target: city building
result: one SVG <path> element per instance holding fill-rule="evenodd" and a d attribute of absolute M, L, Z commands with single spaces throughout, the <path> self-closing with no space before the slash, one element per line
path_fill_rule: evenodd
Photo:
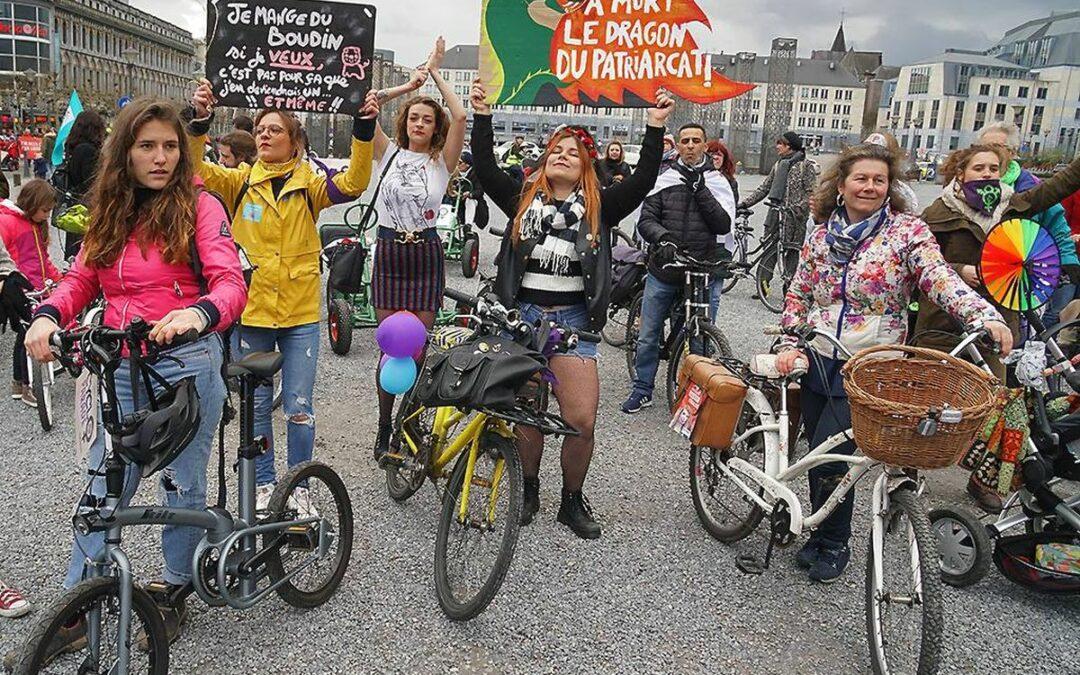
<path fill-rule="evenodd" d="M 1024 153 L 1034 155 L 1056 149 L 1068 157 L 1078 154 L 1080 131 L 1080 10 L 1032 20 L 1007 31 L 1001 39 L 985 51 L 947 49 L 944 53 L 903 67 L 896 78 L 894 94 L 880 125 L 895 134 L 903 146 L 918 154 L 937 154 L 968 145 L 983 126 L 994 121 L 1013 122 L 1020 128 Z"/>
<path fill-rule="evenodd" d="M 55 79 L 55 68 L 58 58 L 53 39 L 53 3 L 25 0 L 16 2 L 0 1 L 0 129 L 25 128 L 54 122 L 42 93 L 50 89 Z"/>

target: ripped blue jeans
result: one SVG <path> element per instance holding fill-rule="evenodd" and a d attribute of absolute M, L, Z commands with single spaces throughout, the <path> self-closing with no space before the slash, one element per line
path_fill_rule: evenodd
<path fill-rule="evenodd" d="M 312 400 L 320 338 L 320 326 L 317 322 L 285 328 L 266 328 L 238 325 L 233 334 L 238 348 L 233 358 L 238 359 L 251 352 L 279 351 L 284 357 L 281 373 L 282 383 L 282 407 L 287 423 L 287 458 L 289 467 L 310 460 L 313 455 L 315 432 L 315 419 Z M 255 434 L 264 436 L 269 441 L 269 450 L 256 460 L 256 484 L 262 485 L 276 482 L 272 419 L 273 387 L 268 385 L 257 388 L 255 398 Z"/>
<path fill-rule="evenodd" d="M 221 374 L 223 347 L 220 335 L 212 334 L 194 342 L 167 352 L 174 360 L 162 359 L 152 367 L 168 382 L 173 383 L 194 374 L 199 395 L 200 423 L 194 438 L 168 466 L 154 476 L 162 493 L 161 504 L 177 508 L 201 509 L 206 507 L 207 466 L 222 411 L 225 395 L 225 384 Z M 193 552 L 206 532 L 198 527 L 165 525 L 161 534 L 161 547 L 165 565 L 163 579 L 170 584 L 184 584 L 190 579 Z M 88 573 L 87 558 L 100 562 L 104 554 L 105 533 L 98 532 L 87 535 L 76 534 L 72 548 L 72 555 L 64 584 L 68 589 L 83 579 Z M 92 477 L 89 494 L 83 498 L 80 509 L 104 499 L 106 491 L 103 461 L 106 433 L 99 420 L 97 435 L 88 453 L 88 472 Z M 126 359 L 115 373 L 116 390 L 121 414 L 133 412 L 129 364 Z M 139 467 L 129 464 L 126 468 L 122 505 L 129 505 L 139 485 L 141 474 Z M 145 389 L 139 388 L 139 408 L 145 408 L 148 403 Z"/>

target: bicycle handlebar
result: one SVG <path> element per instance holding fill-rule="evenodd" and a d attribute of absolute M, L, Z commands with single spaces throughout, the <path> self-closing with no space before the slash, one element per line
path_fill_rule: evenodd
<path fill-rule="evenodd" d="M 165 345 L 159 345 L 148 337 L 153 326 L 137 316 L 126 329 L 120 330 L 102 326 L 80 327 L 69 330 L 56 330 L 50 338 L 50 345 L 63 361 L 65 357 L 71 363 L 72 352 L 78 347 L 84 359 L 88 356 L 102 365 L 119 359 L 123 345 L 132 351 L 140 354 L 145 351 L 147 360 L 154 361 L 161 351 L 191 343 L 201 338 L 199 332 L 193 328 L 175 336 L 171 342 Z"/>
<path fill-rule="evenodd" d="M 521 320 L 519 310 L 507 309 L 491 291 L 479 297 L 447 287 L 444 291 L 444 296 L 454 301 L 467 306 L 474 311 L 480 320 L 491 319 L 513 335 L 515 340 L 528 338 L 534 335 L 534 327 Z M 562 341 L 567 350 L 573 349 L 578 342 L 600 343 L 602 337 L 597 333 L 557 323 L 550 322 L 553 327 L 561 331 L 563 335 Z"/>

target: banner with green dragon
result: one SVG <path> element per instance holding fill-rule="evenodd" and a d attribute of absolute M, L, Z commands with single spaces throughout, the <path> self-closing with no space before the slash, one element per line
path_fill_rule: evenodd
<path fill-rule="evenodd" d="M 567 104 L 601 107 L 645 107 L 651 105 L 660 86 L 684 100 L 704 104 L 735 97 L 752 89 L 753 85 L 731 81 L 713 68 L 710 55 L 700 50 L 688 29 L 695 23 L 711 29 L 709 19 L 693 0 L 483 0 L 481 21 L 480 74 L 491 104 L 555 106 Z"/>

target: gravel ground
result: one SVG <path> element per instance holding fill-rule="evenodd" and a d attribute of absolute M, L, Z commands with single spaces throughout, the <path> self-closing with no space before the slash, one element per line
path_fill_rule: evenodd
<path fill-rule="evenodd" d="M 794 548 L 778 551 L 771 570 L 759 577 L 741 575 L 733 565 L 737 553 L 764 553 L 763 535 L 729 547 L 710 538 L 698 523 L 688 493 L 687 448 L 668 430 L 661 405 L 629 418 L 617 409 L 629 389 L 621 351 L 601 345 L 601 397 L 596 455 L 586 488 L 605 532 L 599 541 L 583 542 L 554 521 L 560 495 L 557 455 L 553 450 L 542 467 L 541 514 L 522 534 L 506 583 L 488 610 L 470 624 L 454 624 L 443 618 L 434 595 L 432 564 L 437 515 L 435 492 L 428 486 L 404 506 L 391 502 L 369 451 L 375 432 L 375 348 L 372 331 L 358 332 L 348 357 L 334 356 L 323 341 L 316 390 L 318 428 L 316 456 L 340 471 L 350 492 L 355 516 L 355 551 L 342 587 L 327 605 L 309 612 L 292 609 L 275 598 L 251 610 L 209 609 L 194 600 L 190 626 L 171 652 L 172 673 L 226 672 L 618 672 L 861 673 L 869 671 L 863 602 L 868 480 L 859 489 L 852 562 L 848 573 L 830 588 L 811 584 L 793 565 Z M 69 515 L 83 475 L 73 461 L 71 421 L 63 418 L 51 433 L 42 433 L 32 412 L 16 402 L 6 402 L 0 415 L 0 522 L 12 545 L 0 549 L 2 579 L 25 591 L 38 611 L 57 596 L 70 545 Z M 1080 672 L 1080 654 L 1068 641 L 1080 624 L 1077 602 L 1036 595 L 1003 579 L 995 570 L 981 584 L 963 591 L 945 587 L 947 633 L 944 672 Z M 776 319 L 750 298 L 751 284 L 744 281 L 722 303 L 719 324 L 743 358 L 768 345 L 760 327 Z M 132 528 L 124 539 L 140 576 L 151 579 L 158 571 L 157 532 Z M 934 501 L 961 501 L 964 476 L 952 469 L 931 478 Z M 28 632 L 37 613 L 21 620 L 0 620 L 0 653 L 14 647 Z M 72 410 L 72 383 L 63 379 L 57 386 L 57 410 Z M 482 256 L 489 271 L 496 241 L 485 234 Z M 452 286 L 471 288 L 450 265 Z M 0 352 L 10 353 L 11 333 L 0 336 Z M 920 196 L 928 205 L 936 188 L 919 186 Z M 740 181 L 745 192 L 761 179 L 747 176 Z M 139 499 L 154 500 L 153 489 L 144 487 Z"/>

